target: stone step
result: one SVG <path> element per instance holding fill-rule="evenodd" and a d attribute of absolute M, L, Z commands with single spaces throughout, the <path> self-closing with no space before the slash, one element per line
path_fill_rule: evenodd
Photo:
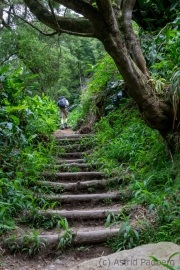
<path fill-rule="evenodd" d="M 90 171 L 92 172 L 65 172 L 55 173 L 54 175 L 50 172 L 45 172 L 42 174 L 47 180 L 47 178 L 51 179 L 55 181 L 60 180 L 69 180 L 69 181 L 74 179 L 75 180 L 83 179 L 96 178 L 101 178 L 105 176 L 105 174 L 104 172 L 100 172 L 92 171 L 94 172 Z"/>
<path fill-rule="evenodd" d="M 55 216 L 61 216 L 59 217 L 75 220 L 83 219 L 84 220 L 89 219 L 87 220 L 94 219 L 106 219 L 109 214 L 116 215 L 120 214 L 121 209 L 102 209 L 84 210 L 74 210 L 70 211 L 62 210 L 52 210 L 51 209 L 44 211 L 45 210 L 40 210 L 38 211 L 38 215 L 39 215 L 50 218 L 50 217 Z M 26 217 L 28 217 L 32 215 L 30 212 L 26 212 Z"/>
<path fill-rule="evenodd" d="M 72 172 L 74 168 L 75 171 L 76 168 L 82 171 L 92 171 L 97 168 L 98 168 L 98 165 L 100 164 L 96 163 L 92 164 L 88 163 L 75 163 L 71 162 L 73 163 L 69 163 L 61 165 L 55 165 L 54 168 L 60 170 L 61 172 L 70 171 Z"/>
<path fill-rule="evenodd" d="M 99 163 L 95 163 L 91 164 L 89 163 L 85 163 L 71 162 L 71 163 L 60 165 L 55 165 L 55 167 L 61 169 L 62 167 L 63 169 L 65 165 L 67 168 L 75 167 L 73 166 L 77 167 L 76 166 L 80 168 L 91 168 L 95 167 L 99 165 Z"/>
<path fill-rule="evenodd" d="M 80 181 L 73 183 L 53 182 L 49 181 L 37 181 L 37 183 L 38 185 L 52 187 L 54 189 L 59 190 L 63 189 L 63 191 L 74 191 L 85 189 L 87 189 L 91 187 L 96 188 L 103 188 L 108 185 L 108 180 L 91 180 L 89 181 L 84 181 L 80 182 Z"/>
<path fill-rule="evenodd" d="M 61 150 L 62 149 L 66 151 L 66 152 L 70 152 L 73 151 L 73 152 L 77 149 L 78 151 L 82 151 L 89 150 L 93 147 L 92 142 L 91 144 L 89 143 L 85 143 L 81 144 L 75 144 L 57 145 L 56 143 L 55 148 L 56 150 L 59 149 Z"/>
<path fill-rule="evenodd" d="M 84 144 L 76 144 L 62 145 L 55 145 L 55 149 L 56 148 L 71 149 L 72 148 L 87 147 L 88 146 L 88 142 L 87 144 L 82 143 Z"/>
<path fill-rule="evenodd" d="M 55 139 L 56 144 L 60 144 L 60 145 L 64 144 L 67 145 L 68 143 L 72 145 L 73 143 L 78 142 L 76 143 L 80 142 L 81 144 L 81 142 L 86 140 L 86 137 L 82 138 L 66 138 L 68 139 L 64 138 Z M 88 141 L 88 136 L 87 139 Z"/>
<path fill-rule="evenodd" d="M 103 200 L 122 200 L 120 199 L 124 198 L 124 194 L 122 195 L 121 193 L 117 192 L 111 192 L 109 193 L 91 194 L 87 194 L 69 195 L 45 195 L 44 198 L 49 200 L 52 201 L 56 201 L 62 203 L 71 203 L 73 207 L 74 204 L 75 205 L 76 202 L 92 202 L 96 203 Z"/>
<path fill-rule="evenodd" d="M 74 245 L 85 245 L 102 243 L 106 242 L 108 238 L 118 235 L 119 229 L 111 229 L 107 228 L 109 229 L 105 229 L 86 231 L 73 231 L 72 229 L 72 239 L 71 244 Z M 43 243 L 47 246 L 48 245 L 52 245 L 58 247 L 59 244 L 61 240 L 61 238 L 64 238 L 64 233 L 60 234 L 46 234 L 38 235 L 38 242 Z M 3 246 L 9 246 L 12 244 L 18 245 L 19 247 L 23 247 L 25 244 L 24 240 L 25 242 L 24 236 L 13 239 L 9 239 L 5 241 Z M 68 233 L 71 234 L 70 230 Z"/>
<path fill-rule="evenodd" d="M 62 157 L 66 159 L 68 158 L 72 158 L 70 159 L 75 158 L 82 158 L 83 157 L 88 153 L 84 152 L 70 152 L 66 153 L 58 153 L 58 156 L 62 158 Z"/>
<path fill-rule="evenodd" d="M 75 153 L 73 152 L 86 152 L 88 149 L 88 151 L 93 147 L 91 144 L 91 147 L 85 144 L 81 144 L 77 145 L 57 145 L 54 147 L 54 151 L 58 152 L 57 151 L 64 153 L 62 152 L 68 153 L 66 152 L 70 153 L 69 152 Z"/>
<path fill-rule="evenodd" d="M 79 163 L 77 164 L 82 163 L 83 163 L 84 160 L 79 158 L 80 159 L 58 159 L 56 163 L 58 165 L 65 164 L 69 163 L 67 164 L 75 163 Z"/>
<path fill-rule="evenodd" d="M 55 140 L 59 141 L 58 140 L 62 141 L 61 140 L 76 139 L 80 139 L 89 138 L 93 136 L 93 134 L 68 134 L 70 135 L 64 134 L 66 135 L 59 134 L 55 134 L 54 136 Z"/>

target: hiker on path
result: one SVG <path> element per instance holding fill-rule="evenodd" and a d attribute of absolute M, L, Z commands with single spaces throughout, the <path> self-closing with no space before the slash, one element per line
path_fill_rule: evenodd
<path fill-rule="evenodd" d="M 60 109 L 60 114 L 62 128 L 61 126 L 62 131 L 63 130 L 68 128 L 67 124 L 68 118 L 68 109 L 69 103 L 67 99 L 63 96 L 59 97 L 57 104 Z"/>

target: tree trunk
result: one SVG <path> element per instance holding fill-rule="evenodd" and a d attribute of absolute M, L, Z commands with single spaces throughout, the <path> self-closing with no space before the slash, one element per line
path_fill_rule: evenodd
<path fill-rule="evenodd" d="M 173 108 L 173 103 L 167 98 L 167 94 L 165 92 L 160 95 L 157 94 L 147 70 L 143 55 L 132 26 L 132 13 L 136 0 L 131 0 L 125 1 L 115 0 L 115 2 L 108 0 L 97 0 L 93 2 L 93 6 L 91 0 L 56 0 L 54 1 L 84 16 L 81 19 L 63 18 L 56 16 L 56 22 L 53 18 L 53 14 L 37 0 L 24 0 L 25 3 L 39 20 L 60 33 L 65 33 L 74 35 L 94 37 L 99 39 L 103 44 L 106 50 L 113 59 L 119 71 L 123 77 L 128 90 L 127 91 L 129 95 L 137 104 L 142 117 L 148 126 L 154 129 L 157 129 L 172 149 L 176 148 L 177 144 L 177 137 L 179 134 L 179 126 L 180 116 L 178 108 L 179 103 L 176 104 L 176 108 Z"/>

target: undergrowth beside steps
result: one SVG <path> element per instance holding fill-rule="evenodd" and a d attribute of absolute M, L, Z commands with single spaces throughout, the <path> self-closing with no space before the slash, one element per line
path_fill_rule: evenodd
<path fill-rule="evenodd" d="M 153 213 L 154 218 L 150 223 L 146 216 L 139 220 L 132 226 L 129 221 L 129 216 L 124 212 L 120 213 L 120 218 L 108 216 L 105 225 L 109 226 L 114 222 L 120 226 L 119 237 L 115 239 L 109 239 L 107 244 L 111 246 L 114 251 L 132 247 L 151 242 L 170 241 L 180 244 L 180 238 L 179 232 L 180 226 L 180 201 L 179 197 L 180 177 L 179 169 L 180 157 L 178 153 L 170 156 L 163 141 L 158 132 L 147 127 L 141 119 L 135 106 L 126 110 L 129 100 L 125 99 L 120 105 L 100 118 L 93 128 L 93 152 L 86 155 L 84 161 L 94 164 L 100 164 L 99 170 L 105 172 L 109 180 L 108 190 L 118 190 L 122 193 L 129 192 L 131 196 L 124 198 L 123 203 L 125 207 L 141 206 L 147 209 L 149 214 Z M 0 92 L 1 98 L 0 116 L 1 120 L 0 129 L 1 146 L 0 193 L 0 236 L 10 231 L 21 222 L 36 227 L 51 228 L 58 224 L 56 218 L 50 220 L 40 219 L 37 213 L 38 209 L 54 209 L 56 202 L 50 203 L 42 197 L 37 198 L 37 194 L 42 194 L 46 191 L 36 183 L 42 176 L 42 172 L 48 168 L 53 174 L 56 170 L 53 166 L 53 160 L 51 156 L 57 154 L 51 134 L 57 129 L 59 118 L 56 104 L 43 95 L 31 97 L 27 96 L 25 91 L 26 86 L 19 78 L 18 73 L 4 78 L 3 84 L 4 90 Z M 28 210 L 35 213 L 36 218 L 32 221 L 18 218 L 18 214 Z M 78 119 L 77 111 L 69 116 L 69 122 L 74 124 Z M 35 239 L 38 240 L 38 231 L 35 231 Z M 15 97 L 17 92 L 21 97 Z M 69 230 L 69 226 L 66 222 L 67 230 Z M 77 167 L 72 170 L 77 172 Z"/>
<path fill-rule="evenodd" d="M 21 75 L 21 68 L 14 73 L 9 75 L 9 67 L 5 66 L 0 72 L 2 84 L 0 94 L 0 235 L 16 227 L 16 217 L 23 211 L 37 208 L 40 204 L 43 205 L 47 202 L 38 201 L 35 194 L 39 191 L 36 182 L 41 176 L 46 167 L 53 163 L 51 156 L 54 144 L 51 134 L 57 129 L 57 124 L 59 119 L 56 104 L 43 94 L 40 96 L 30 96 L 30 90 L 32 86 L 28 86 L 29 81 L 34 77 L 32 76 L 22 80 Z M 30 188 L 34 182 L 34 189 Z"/>
<path fill-rule="evenodd" d="M 149 128 L 143 123 L 135 106 L 129 110 L 125 110 L 126 104 L 122 104 L 119 109 L 112 111 L 106 117 L 102 117 L 100 121 L 95 125 L 94 130 L 96 134 L 96 151 L 86 158 L 91 162 L 97 162 L 101 164 L 101 168 L 105 171 L 111 180 L 115 179 L 117 184 L 113 187 L 121 191 L 128 190 L 132 193 L 132 198 L 125 203 L 130 206 L 137 205 L 145 206 L 149 212 L 155 214 L 155 219 L 151 224 L 146 218 L 138 221 L 133 229 L 125 218 L 124 220 L 123 234 L 120 234 L 118 239 L 109 240 L 108 244 L 112 247 L 114 251 L 126 248 L 131 248 L 134 246 L 148 243 L 164 241 L 171 241 L 180 244 L 180 238 L 179 232 L 180 226 L 180 200 L 178 195 L 178 191 L 180 183 L 179 170 L 180 155 L 177 152 L 172 159 L 168 153 L 164 142 L 158 132 Z M 134 233 L 135 228 L 140 226 L 142 228 L 138 232 L 138 236 Z M 124 232 L 127 229 L 126 235 Z"/>

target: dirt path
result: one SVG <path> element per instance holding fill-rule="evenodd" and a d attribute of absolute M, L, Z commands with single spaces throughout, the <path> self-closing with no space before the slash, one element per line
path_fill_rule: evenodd
<path fill-rule="evenodd" d="M 40 250 L 40 252 L 30 259 L 26 252 L 20 254 L 10 255 L 6 249 L 1 249 L 0 263 L 0 269 L 6 270 L 22 269 L 34 270 L 41 269 L 48 270 L 59 269 L 63 270 L 68 269 L 88 259 L 99 257 L 99 256 L 111 254 L 112 250 L 104 245 L 107 238 L 111 235 L 117 235 L 120 225 L 114 227 L 110 229 L 104 226 L 108 213 L 118 214 L 122 208 L 121 199 L 121 194 L 117 191 L 108 191 L 107 187 L 108 181 L 103 173 L 99 172 L 98 166 L 91 166 L 85 163 L 83 159 L 87 150 L 93 150 L 93 139 L 87 144 L 91 136 L 76 134 L 71 129 L 57 130 L 54 134 L 56 141 L 56 154 L 58 155 L 57 166 L 59 172 L 52 175 L 47 172 L 43 174 L 45 179 L 39 182 L 39 186 L 48 186 L 54 191 L 53 195 L 49 194 L 45 195 L 52 202 L 56 202 L 56 210 L 48 209 L 45 211 L 40 211 L 39 214 L 43 216 L 50 216 L 57 215 L 67 219 L 69 226 L 73 231 L 73 236 L 72 240 L 73 246 L 63 250 L 57 248 L 59 241 L 59 232 L 57 227 L 51 230 L 39 230 L 39 234 L 43 241 L 47 238 L 46 246 Z M 22 240 L 23 233 L 30 230 L 27 226 L 18 230 L 18 235 Z M 61 151 L 64 146 L 65 152 Z M 20 240 L 17 244 L 21 245 Z"/>

